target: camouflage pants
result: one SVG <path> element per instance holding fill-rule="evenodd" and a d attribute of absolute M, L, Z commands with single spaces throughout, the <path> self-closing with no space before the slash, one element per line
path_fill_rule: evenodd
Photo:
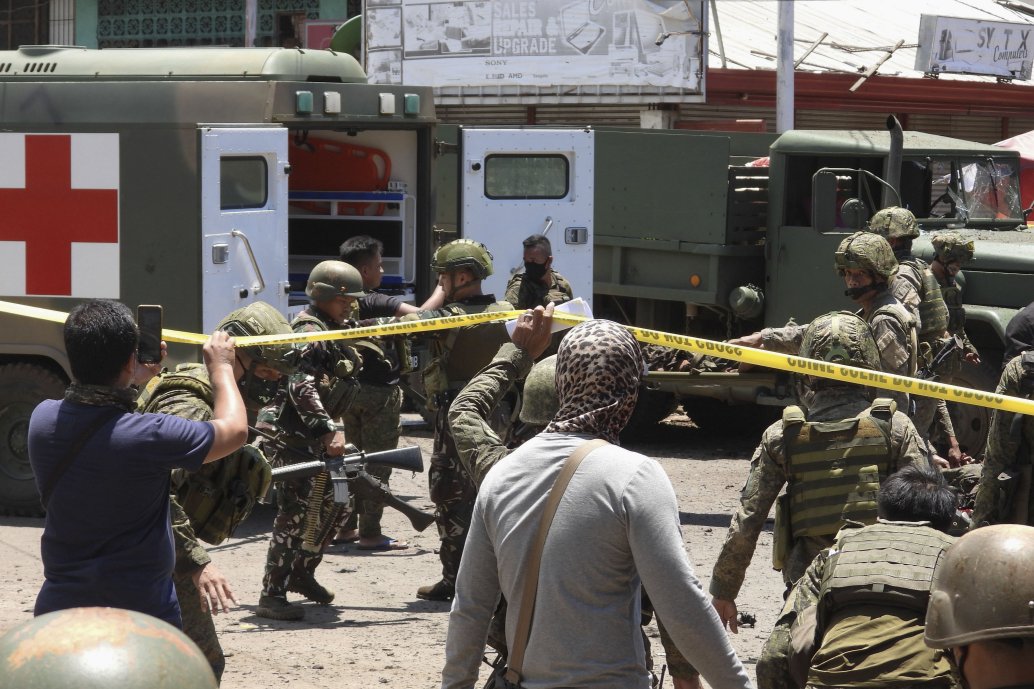
<path fill-rule="evenodd" d="M 400 435 L 400 415 L 402 400 L 402 391 L 398 385 L 380 385 L 363 383 L 357 397 L 342 416 L 346 440 L 365 452 L 375 452 L 397 448 Z M 346 526 L 355 529 L 356 519 L 360 538 L 375 538 L 382 534 L 380 524 L 384 503 L 374 501 L 358 500 Z M 368 467 L 367 472 L 387 486 L 391 471 L 390 467 Z"/>
<path fill-rule="evenodd" d="M 442 579 L 451 584 L 455 584 L 464 544 L 471 520 L 474 505 L 477 495 L 477 489 L 460 463 L 445 423 L 448 407 L 436 411 L 434 444 L 428 473 L 430 498 L 435 505 L 435 519 L 441 541 L 439 553 L 442 564 Z"/>
<path fill-rule="evenodd" d="M 796 617 L 794 596 L 790 596 L 785 602 L 779 617 L 758 658 L 756 666 L 757 686 L 767 689 L 799 689 L 790 672 L 790 628 Z"/>
<path fill-rule="evenodd" d="M 220 681 L 225 667 L 225 658 L 218 639 L 211 612 L 206 611 L 202 603 L 200 593 L 189 574 L 183 575 L 175 574 L 173 578 L 177 596 L 181 608 L 183 631 L 202 651 L 209 663 L 218 682 Z"/>
<path fill-rule="evenodd" d="M 934 398 L 917 395 L 912 398 L 915 403 L 915 412 L 912 417 L 913 424 L 922 439 L 928 441 L 930 440 L 937 414 L 939 400 Z"/>
<path fill-rule="evenodd" d="M 665 628 L 659 616 L 657 616 L 657 626 L 662 646 L 664 650 L 668 674 L 678 679 L 692 679 L 700 675 L 678 649 Z M 641 623 L 641 628 L 646 656 L 646 663 L 649 670 L 653 670 L 652 656 L 649 639 L 646 634 L 646 627 L 655 616 L 655 612 L 646 590 L 642 588 L 641 597 L 642 614 Z"/>
<path fill-rule="evenodd" d="M 277 485 L 277 514 L 274 521 L 263 579 L 263 595 L 285 596 L 290 577 L 298 575 L 313 574 L 322 559 L 323 553 L 333 536 L 336 528 L 343 520 L 344 515 L 343 506 L 334 502 L 333 491 L 328 473 L 323 473 L 309 478 L 285 481 Z"/>

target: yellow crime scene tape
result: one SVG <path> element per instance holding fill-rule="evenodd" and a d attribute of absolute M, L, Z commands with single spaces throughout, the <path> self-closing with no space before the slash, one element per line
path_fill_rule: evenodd
<path fill-rule="evenodd" d="M 884 389 L 1034 416 L 1034 401 L 1027 399 L 843 365 L 741 346 L 685 335 L 681 335 L 625 325 L 638 341 L 689 352 L 708 355 L 753 365 Z M 411 334 L 513 319 L 525 313 L 522 309 L 469 314 L 422 320 L 411 320 L 342 330 L 263 336 L 234 337 L 236 344 L 243 347 L 265 344 L 301 343 Z M 63 312 L 0 301 L 0 312 L 63 323 L 68 315 Z M 163 329 L 163 339 L 168 342 L 204 344 L 208 336 L 184 331 Z M 556 312 L 553 318 L 555 322 L 574 325 L 584 321 L 584 317 Z"/>

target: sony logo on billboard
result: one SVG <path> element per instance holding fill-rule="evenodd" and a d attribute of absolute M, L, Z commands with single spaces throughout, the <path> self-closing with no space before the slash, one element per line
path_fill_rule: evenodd
<path fill-rule="evenodd" d="M 953 73 L 990 76 L 1008 80 L 1027 80 L 1031 78 L 1032 59 L 1031 54 L 1034 25 L 937 16 L 923 14 L 921 20 L 915 69 L 930 75 Z"/>

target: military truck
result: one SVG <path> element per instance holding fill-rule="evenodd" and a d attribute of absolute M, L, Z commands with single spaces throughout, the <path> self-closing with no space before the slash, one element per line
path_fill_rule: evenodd
<path fill-rule="evenodd" d="M 497 261 L 489 287 L 498 294 L 521 262 L 521 239 L 536 232 L 551 238 L 557 266 L 600 315 L 655 328 L 722 338 L 849 305 L 832 270 L 832 248 L 880 202 L 881 181 L 897 168 L 887 132 L 791 132 L 781 137 L 575 127 L 477 128 L 439 126 L 429 89 L 369 84 L 355 59 L 332 51 L 221 48 L 96 50 L 44 45 L 0 54 L 0 299 L 67 311 L 81 298 L 115 297 L 134 307 L 144 302 L 164 305 L 166 327 L 208 333 L 225 313 L 255 299 L 267 300 L 289 315 L 304 304 L 304 280 L 314 263 L 337 254 L 341 241 L 357 234 L 371 234 L 385 242 L 385 287 L 419 303 L 430 291 L 429 258 L 434 245 L 457 234 L 488 243 Z M 916 209 L 928 228 L 962 224 L 980 237 L 977 262 L 967 273 L 972 336 L 992 362 L 1006 321 L 1029 297 L 1023 287 L 1034 263 L 1016 198 L 1017 154 L 956 140 L 908 132 L 902 142 L 901 202 Z M 24 443 L 28 417 L 39 400 L 61 395 L 70 375 L 58 325 L 0 313 L 0 509 L 27 512 L 39 510 Z M 653 375 L 658 394 L 643 397 L 651 404 L 701 400 L 724 414 L 728 401 L 785 404 L 789 387 L 782 373 Z M 198 358 L 196 347 L 172 346 L 172 361 Z M 997 195 L 990 201 L 976 194 L 989 179 Z M 999 238 L 1018 240 L 1002 249 Z"/>

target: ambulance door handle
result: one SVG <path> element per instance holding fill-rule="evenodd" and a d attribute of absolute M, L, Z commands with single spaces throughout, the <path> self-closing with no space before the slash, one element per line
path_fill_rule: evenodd
<path fill-rule="evenodd" d="M 265 289 L 265 283 L 248 238 L 241 230 L 233 229 L 230 234 L 234 237 L 241 239 L 253 268 L 257 280 L 257 284 L 254 288 L 254 293 L 257 294 L 261 292 Z"/>

